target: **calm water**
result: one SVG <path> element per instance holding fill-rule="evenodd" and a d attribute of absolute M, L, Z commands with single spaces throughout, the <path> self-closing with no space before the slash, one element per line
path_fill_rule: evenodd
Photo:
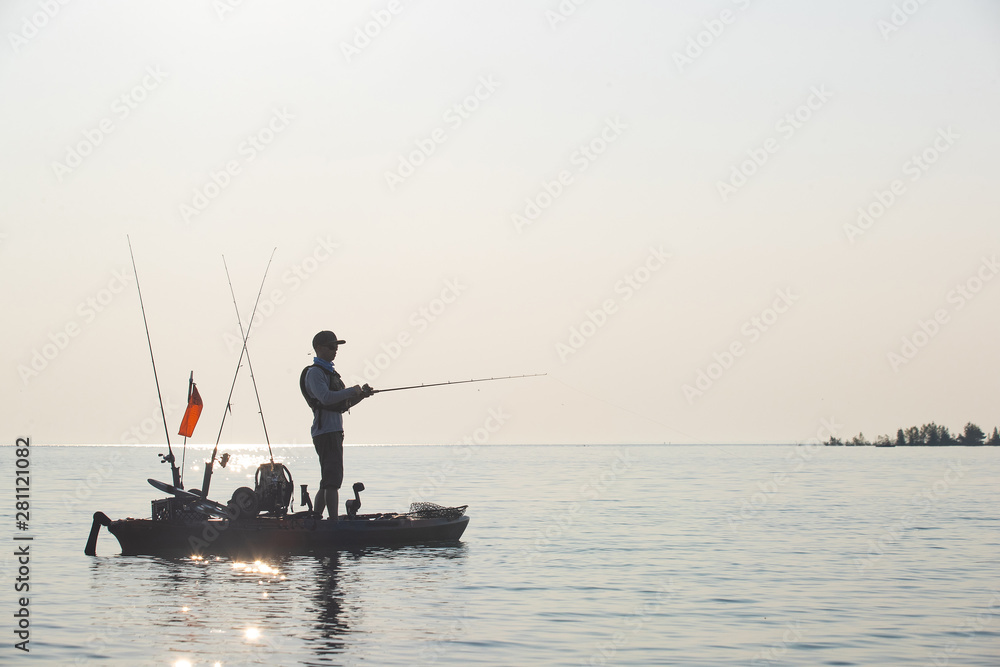
<path fill-rule="evenodd" d="M 412 499 L 469 507 L 470 525 L 460 545 L 344 553 L 335 558 L 294 557 L 259 564 L 121 557 L 115 538 L 103 530 L 95 559 L 82 554 L 94 510 L 113 517 L 148 517 L 154 492 L 145 478 L 171 478 L 150 448 L 33 447 L 32 456 L 31 654 L 25 656 L 11 647 L 14 569 L 9 556 L 0 560 L 7 613 L 0 663 L 172 665 L 1000 665 L 1000 489 L 996 450 L 964 448 L 914 449 L 767 447 L 522 447 L 490 445 L 474 449 L 448 447 L 349 447 L 345 485 L 365 481 L 364 511 L 404 510 Z M 224 501 L 262 462 L 261 450 L 232 450 L 234 461 L 213 480 L 213 497 Z M 312 448 L 275 448 L 298 482 L 316 486 L 318 468 Z M 13 537 L 13 449 L 0 448 L 8 480 L 3 517 Z M 198 487 L 203 451 L 188 452 L 186 486 Z"/>

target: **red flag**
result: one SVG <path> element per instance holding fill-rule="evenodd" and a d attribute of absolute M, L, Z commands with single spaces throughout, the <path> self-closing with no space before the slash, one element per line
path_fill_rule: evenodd
<path fill-rule="evenodd" d="M 197 423 L 203 408 L 203 403 L 196 386 L 192 381 L 192 389 L 184 415 L 180 426 L 179 435 L 190 438 Z"/>

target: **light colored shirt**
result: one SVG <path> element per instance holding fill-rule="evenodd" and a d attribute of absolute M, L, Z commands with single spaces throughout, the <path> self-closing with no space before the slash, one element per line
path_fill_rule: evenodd
<path fill-rule="evenodd" d="M 324 406 L 332 406 L 350 398 L 354 393 L 349 389 L 333 391 L 329 388 L 329 376 L 321 368 L 311 367 L 306 371 L 305 384 L 307 392 L 315 398 Z M 327 409 L 314 410 L 314 417 L 311 432 L 312 437 L 331 432 L 343 431 L 343 421 L 341 413 Z"/>

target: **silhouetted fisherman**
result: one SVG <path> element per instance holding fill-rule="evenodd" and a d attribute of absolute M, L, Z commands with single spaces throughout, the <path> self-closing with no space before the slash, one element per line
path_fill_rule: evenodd
<path fill-rule="evenodd" d="M 333 365 L 339 346 L 345 344 L 345 340 L 339 340 L 333 332 L 324 330 L 315 335 L 312 342 L 316 355 L 313 365 L 303 369 L 300 379 L 300 389 L 314 413 L 311 434 L 321 467 L 321 480 L 314 511 L 319 519 L 327 509 L 331 520 L 336 521 L 338 517 L 339 490 L 343 480 L 343 450 L 344 434 L 342 413 L 374 393 L 370 385 L 346 387 Z"/>

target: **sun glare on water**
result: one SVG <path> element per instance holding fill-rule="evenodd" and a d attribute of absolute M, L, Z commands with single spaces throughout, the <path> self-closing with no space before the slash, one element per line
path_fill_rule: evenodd
<path fill-rule="evenodd" d="M 232 563 L 232 569 L 247 573 L 280 575 L 280 572 L 266 563 L 258 560 L 251 564 L 247 563 L 237 562 Z"/>

